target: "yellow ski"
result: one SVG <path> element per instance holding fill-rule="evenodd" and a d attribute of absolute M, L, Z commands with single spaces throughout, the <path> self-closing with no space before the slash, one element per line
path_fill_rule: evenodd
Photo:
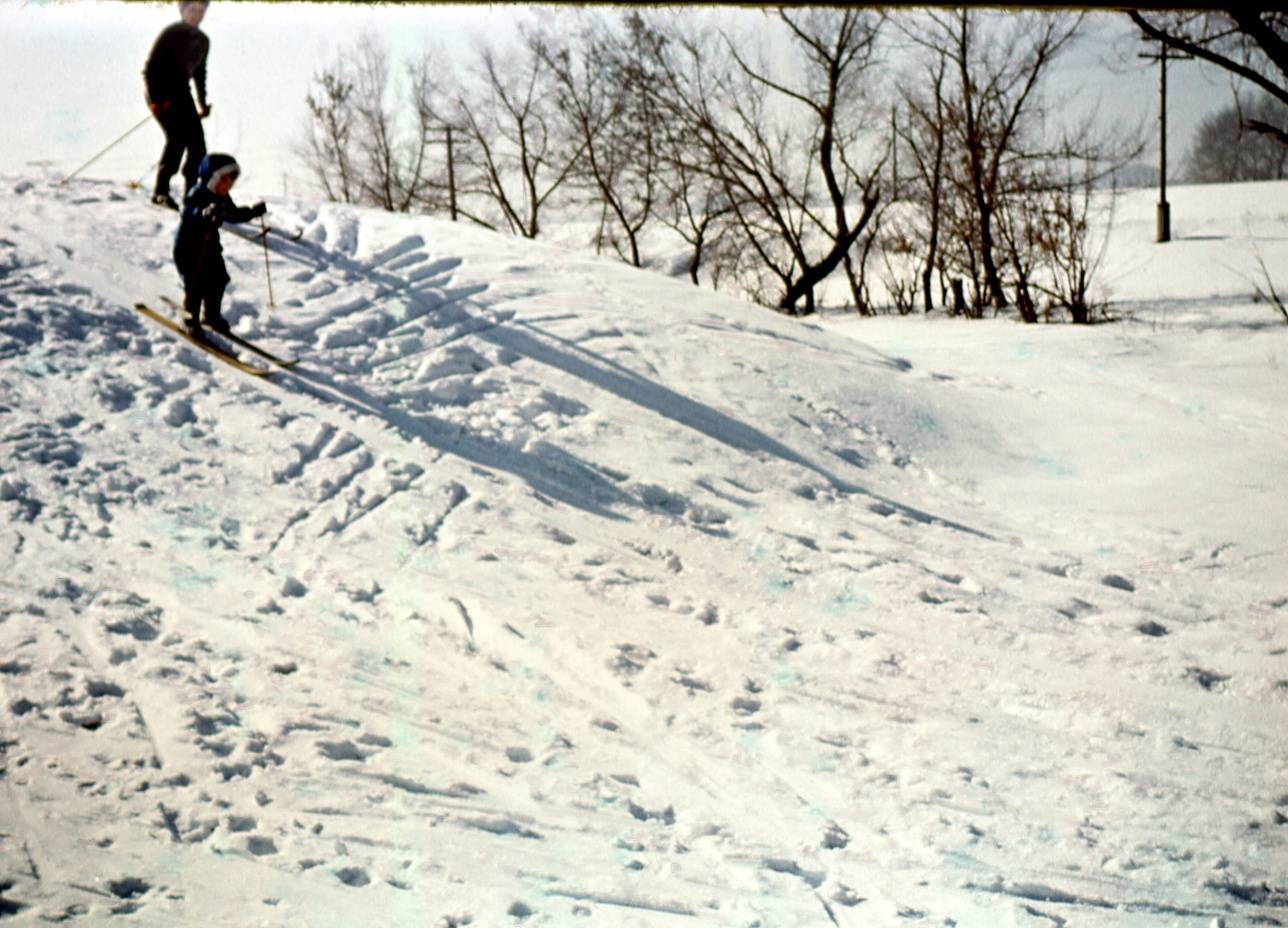
<path fill-rule="evenodd" d="M 133 308 L 195 346 L 242 372 L 256 377 L 266 377 L 273 373 L 271 369 L 262 368 L 248 364 L 229 352 L 210 342 L 194 337 L 178 324 L 142 303 L 136 303 Z"/>

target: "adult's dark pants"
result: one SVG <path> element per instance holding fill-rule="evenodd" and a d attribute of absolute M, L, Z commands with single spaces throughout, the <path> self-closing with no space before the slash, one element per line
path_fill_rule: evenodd
<path fill-rule="evenodd" d="M 185 182 L 183 191 L 179 199 L 196 183 L 200 163 L 206 153 L 206 148 L 203 128 L 194 103 L 188 93 L 182 93 L 155 116 L 165 134 L 165 143 L 158 170 L 154 192 L 158 194 L 169 195 L 171 178 L 179 171 L 180 161 L 184 158 L 182 172 Z"/>

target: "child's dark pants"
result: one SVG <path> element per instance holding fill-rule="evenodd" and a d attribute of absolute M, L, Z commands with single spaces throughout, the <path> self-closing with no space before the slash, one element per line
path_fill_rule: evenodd
<path fill-rule="evenodd" d="M 186 320 L 189 324 L 194 325 L 200 322 L 212 328 L 218 328 L 224 324 L 221 308 L 226 282 L 216 279 L 197 282 L 185 281 L 184 309 Z"/>

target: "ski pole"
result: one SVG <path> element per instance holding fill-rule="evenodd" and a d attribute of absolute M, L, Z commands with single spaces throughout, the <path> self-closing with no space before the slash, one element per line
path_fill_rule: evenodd
<path fill-rule="evenodd" d="M 270 230 L 261 214 L 261 241 L 263 246 L 269 299 L 269 309 L 275 308 L 271 282 L 271 274 L 269 266 L 269 257 L 267 243 L 267 236 Z"/>
<path fill-rule="evenodd" d="M 112 148 L 114 147 L 153 118 L 150 113 L 139 122 L 95 155 L 88 161 L 60 181 L 60 185 L 64 185 L 70 180 Z"/>
<path fill-rule="evenodd" d="M 137 180 L 131 180 L 127 182 L 127 186 L 131 189 L 139 189 L 143 186 L 143 181 L 160 163 L 158 159 L 149 169 L 146 173 Z"/>

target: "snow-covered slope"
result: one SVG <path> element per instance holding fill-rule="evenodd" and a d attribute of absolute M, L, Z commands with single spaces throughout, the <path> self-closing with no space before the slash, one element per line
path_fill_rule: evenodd
<path fill-rule="evenodd" d="M 328 206 L 271 203 L 276 220 L 305 229 L 299 243 L 270 237 L 271 308 L 261 246 L 224 235 L 233 280 L 226 311 L 240 333 L 302 362 L 256 381 L 173 338 L 129 308 L 177 291 L 169 252 L 174 219 L 106 181 L 54 186 L 10 177 L 0 188 L 0 921 L 166 926 L 823 925 L 1185 925 L 1288 923 L 1288 507 L 1283 500 L 1285 327 L 1238 288 L 1174 291 L 1205 242 L 1166 251 L 1129 236 L 1110 252 L 1115 285 L 1133 310 L 1124 322 L 1084 330 L 934 319 L 799 322 L 608 260 L 452 224 Z"/>

